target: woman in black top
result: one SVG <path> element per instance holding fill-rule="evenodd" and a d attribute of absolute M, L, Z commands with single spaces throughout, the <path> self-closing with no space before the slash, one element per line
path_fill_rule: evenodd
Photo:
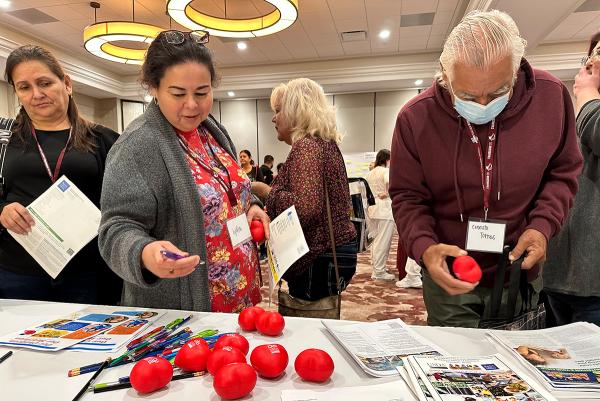
<path fill-rule="evenodd" d="M 4 162 L 5 191 L 0 203 L 0 222 L 2 229 L 0 236 L 0 297 L 86 303 L 116 304 L 120 298 L 122 282 L 105 264 L 99 253 L 96 238 L 87 244 L 67 265 L 56 279 L 52 279 L 43 269 L 14 239 L 6 230 L 21 234 L 29 233 L 34 222 L 26 207 L 50 187 L 58 177 L 65 175 L 98 207 L 106 156 L 118 134 L 108 128 L 91 123 L 80 117 L 72 95 L 72 83 L 52 54 L 39 46 L 23 46 L 13 51 L 6 61 L 5 79 L 12 85 L 19 100 L 22 105 L 12 128 L 12 137 L 8 146 Z"/>
<path fill-rule="evenodd" d="M 252 159 L 252 156 L 249 150 L 241 150 L 239 158 L 241 167 L 249 178 L 251 182 L 264 182 L 264 177 L 260 168 L 256 166 Z"/>

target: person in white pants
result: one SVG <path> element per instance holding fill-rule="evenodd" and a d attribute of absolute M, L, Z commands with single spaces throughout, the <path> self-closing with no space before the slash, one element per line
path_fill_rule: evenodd
<path fill-rule="evenodd" d="M 376 233 L 371 249 L 373 269 L 371 278 L 375 280 L 382 280 L 391 281 L 395 280 L 395 275 L 390 273 L 386 269 L 386 263 L 390 252 L 392 236 L 396 230 L 391 207 L 391 200 L 388 193 L 389 179 L 389 171 L 390 151 L 386 149 L 382 149 L 377 154 L 374 168 L 367 174 L 366 178 L 371 190 L 375 196 L 376 204 L 369 207 L 367 212 L 372 226 Z"/>

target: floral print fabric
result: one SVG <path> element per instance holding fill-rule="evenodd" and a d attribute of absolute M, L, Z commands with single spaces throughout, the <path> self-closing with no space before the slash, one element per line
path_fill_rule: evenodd
<path fill-rule="evenodd" d="M 197 186 L 204 216 L 208 276 L 212 310 L 216 312 L 239 312 L 245 307 L 254 305 L 261 301 L 260 290 L 259 265 L 256 246 L 252 241 L 248 241 L 235 248 L 232 247 L 227 228 L 227 221 L 247 212 L 251 202 L 251 185 L 249 180 L 233 157 L 226 152 L 202 127 L 200 131 L 178 132 L 183 143 L 187 145 L 186 158 Z M 238 204 L 233 206 L 226 194 L 230 186 Z M 207 168 L 217 172 L 220 180 L 215 177 Z"/>

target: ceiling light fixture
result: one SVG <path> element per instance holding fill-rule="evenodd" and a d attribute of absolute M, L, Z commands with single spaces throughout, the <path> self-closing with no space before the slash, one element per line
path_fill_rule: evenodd
<path fill-rule="evenodd" d="M 84 45 L 87 51 L 98 57 L 117 62 L 128 64 L 142 64 L 146 51 L 145 49 L 138 49 L 126 47 L 111 43 L 119 41 L 151 43 L 158 34 L 165 29 L 152 25 L 135 22 L 135 0 L 132 0 L 133 10 L 133 17 L 131 22 L 127 21 L 115 21 L 97 22 L 96 10 L 101 7 L 98 2 L 91 2 L 90 5 L 94 10 L 94 15 L 95 23 L 86 27 L 83 34 L 84 38 Z"/>
<path fill-rule="evenodd" d="M 424 81 L 421 79 L 417 79 L 419 80 L 415 80 L 414 83 L 417 87 L 418 86 L 422 85 Z"/>
<path fill-rule="evenodd" d="M 191 30 L 201 30 L 208 31 L 211 36 L 246 38 L 264 36 L 278 32 L 287 28 L 293 24 L 298 17 L 298 0 L 265 0 L 277 9 L 265 15 L 253 18 L 245 19 L 235 19 L 227 17 L 227 0 L 225 0 L 225 14 L 223 18 L 214 16 L 200 12 L 190 5 L 193 0 L 167 0 L 167 11 L 173 20 Z"/>
<path fill-rule="evenodd" d="M 246 42 L 241 41 L 237 43 L 237 48 L 240 50 L 246 50 L 247 48 L 248 47 Z"/>
<path fill-rule="evenodd" d="M 385 29 L 385 30 L 380 31 L 378 35 L 380 39 L 387 39 L 389 38 L 391 33 L 390 30 Z"/>
<path fill-rule="evenodd" d="M 11 4 L 11 2 L 7 0 L 0 0 L 0 7 L 3 8 L 9 8 Z"/>
<path fill-rule="evenodd" d="M 235 92 L 231 91 L 228 91 L 227 94 L 229 97 L 233 97 L 235 96 Z"/>

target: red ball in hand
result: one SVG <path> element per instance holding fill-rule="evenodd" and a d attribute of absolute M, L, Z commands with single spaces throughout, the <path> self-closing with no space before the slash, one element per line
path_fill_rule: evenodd
<path fill-rule="evenodd" d="M 281 344 L 265 344 L 254 348 L 251 354 L 250 359 L 251 364 L 256 370 L 260 376 L 267 378 L 277 378 L 284 372 L 288 364 L 289 358 L 286 350 Z"/>
<path fill-rule="evenodd" d="M 255 242 L 259 243 L 265 240 L 265 233 L 263 223 L 259 220 L 253 220 L 250 225 L 250 230 L 252 238 Z"/>
<path fill-rule="evenodd" d="M 266 311 L 256 319 L 256 327 L 260 333 L 265 335 L 272 336 L 277 336 L 281 334 L 285 326 L 285 322 L 283 316 L 277 312 Z"/>
<path fill-rule="evenodd" d="M 312 348 L 314 349 L 307 349 L 303 351 L 296 357 L 294 365 L 296 371 L 300 377 L 304 380 L 312 382 L 323 382 L 329 379 L 334 370 L 334 362 L 328 353 L 322 350 Z"/>
<path fill-rule="evenodd" d="M 254 306 L 245 309 L 239 314 L 238 319 L 238 323 L 241 328 L 246 331 L 252 331 L 256 330 L 256 319 L 266 311 L 263 308 Z"/>
<path fill-rule="evenodd" d="M 173 369 L 171 364 L 166 359 L 159 357 L 148 357 L 137 362 L 134 366 L 130 374 L 130 381 L 133 388 L 140 393 L 149 393 L 165 387 L 171 380 L 173 375 Z"/>
<path fill-rule="evenodd" d="M 237 349 L 243 352 L 244 355 L 247 355 L 249 350 L 249 343 L 247 339 L 243 336 L 239 334 L 231 333 L 227 333 L 220 337 L 216 342 L 214 348 L 215 349 L 223 348 L 225 346 L 229 346 Z"/>
<path fill-rule="evenodd" d="M 200 338 L 195 339 L 192 339 L 186 342 L 177 353 L 174 362 L 175 365 L 183 370 L 191 372 L 198 372 L 206 370 L 208 357 L 212 353 L 206 341 Z"/>
<path fill-rule="evenodd" d="M 472 257 L 468 256 L 458 256 L 454 261 L 452 265 L 453 272 L 458 279 L 471 283 L 476 283 L 480 281 L 482 277 L 482 271 L 480 267 L 476 261 Z"/>
<path fill-rule="evenodd" d="M 222 348 L 213 350 L 207 361 L 207 369 L 210 374 L 214 376 L 221 368 L 229 364 L 239 362 L 246 362 L 245 355 L 239 350 L 235 348 L 229 346 L 225 346 Z"/>
<path fill-rule="evenodd" d="M 254 389 L 257 379 L 257 374 L 253 367 L 252 367 L 246 363 L 232 363 L 221 368 L 214 377 L 213 386 L 217 394 L 223 399 L 230 400 L 238 399 L 246 396 Z"/>

